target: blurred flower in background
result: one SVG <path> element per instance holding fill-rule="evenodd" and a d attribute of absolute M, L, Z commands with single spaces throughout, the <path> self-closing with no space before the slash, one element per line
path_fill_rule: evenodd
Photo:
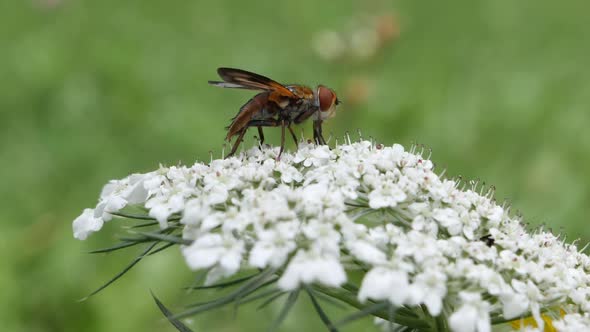
<path fill-rule="evenodd" d="M 349 61 L 362 62 L 371 60 L 377 53 L 382 52 L 399 37 L 400 31 L 398 20 L 394 13 L 387 12 L 374 15 L 364 15 L 354 16 L 346 26 L 346 28 L 341 30 L 322 30 L 316 33 L 312 41 L 312 47 L 316 54 L 325 61 Z"/>
<path fill-rule="evenodd" d="M 379 57 L 385 57 L 390 53 L 395 42 L 400 37 L 400 25 L 396 14 L 388 9 L 375 14 L 360 14 L 353 16 L 341 29 L 325 30 L 317 31 L 312 40 L 312 48 L 316 55 L 323 60 L 341 66 L 352 67 L 344 81 L 342 90 L 343 94 L 342 98 L 348 110 L 363 107 L 374 94 L 376 87 L 373 76 L 368 69 L 374 68 Z"/>

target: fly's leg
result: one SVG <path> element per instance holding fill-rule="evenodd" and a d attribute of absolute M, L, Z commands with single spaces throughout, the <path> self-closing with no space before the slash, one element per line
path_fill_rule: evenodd
<path fill-rule="evenodd" d="M 247 123 L 247 127 L 258 126 L 261 130 L 262 128 L 263 127 L 277 127 L 281 125 L 281 121 L 275 119 L 272 119 L 268 120 L 252 120 Z"/>
<path fill-rule="evenodd" d="M 281 120 L 281 141 L 280 150 L 278 155 L 276 158 L 277 161 L 279 161 L 282 153 L 284 149 L 285 141 L 285 129 L 286 125 L 285 120 Z"/>
<path fill-rule="evenodd" d="M 226 159 L 234 155 L 243 139 L 243 137 L 245 134 L 248 128 L 249 127 L 244 127 L 240 132 L 238 137 L 235 142 L 229 154 L 225 157 Z"/>
<path fill-rule="evenodd" d="M 296 136 L 293 130 L 289 124 L 288 128 L 290 132 L 295 143 L 297 150 L 298 148 L 298 141 Z"/>
<path fill-rule="evenodd" d="M 319 111 L 317 107 L 313 107 L 315 108 L 310 108 L 307 110 L 299 114 L 293 121 L 295 124 L 299 124 L 308 119 L 310 116 Z"/>
<path fill-rule="evenodd" d="M 277 156 L 277 160 L 279 160 L 281 155 L 284 150 L 285 140 L 285 128 L 288 128 L 295 142 L 296 146 L 298 146 L 297 138 L 290 126 L 290 123 L 284 120 L 272 119 L 266 120 L 252 120 L 248 122 L 247 127 L 251 127 L 254 126 L 258 127 L 259 133 L 261 137 L 261 143 L 265 140 L 262 131 L 262 127 L 276 127 L 281 126 L 282 131 L 281 144 L 279 155 Z"/>
<path fill-rule="evenodd" d="M 259 140 L 259 142 L 261 148 L 264 143 L 265 138 L 264 137 L 263 130 L 261 126 L 258 126 Z"/>
<path fill-rule="evenodd" d="M 317 120 L 313 122 L 313 129 L 314 141 L 319 145 L 326 145 L 326 142 L 322 134 L 322 122 L 321 120 Z"/>
<path fill-rule="evenodd" d="M 260 142 L 259 140 L 259 146 L 261 149 L 265 140 L 265 139 L 263 131 L 263 127 L 276 127 L 280 125 L 279 121 L 274 119 L 271 119 L 267 120 L 252 120 L 248 122 L 246 127 L 252 127 L 256 126 L 258 130 Z"/>
<path fill-rule="evenodd" d="M 319 139 L 318 128 L 317 121 L 314 121 L 313 124 L 313 138 L 316 145 L 320 145 L 321 143 Z"/>

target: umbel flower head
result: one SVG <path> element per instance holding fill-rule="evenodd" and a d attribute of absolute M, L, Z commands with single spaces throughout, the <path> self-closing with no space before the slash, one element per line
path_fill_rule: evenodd
<path fill-rule="evenodd" d="M 143 239 L 178 244 L 189 268 L 207 271 L 205 285 L 214 285 L 246 270 L 259 272 L 255 277 L 243 278 L 250 287 L 239 298 L 254 296 L 256 290 L 270 284 L 276 294 L 290 294 L 286 306 L 291 305 L 300 289 L 308 292 L 323 321 L 331 330 L 339 326 L 328 319 L 313 294 L 335 297 L 368 314 L 388 320 L 394 327 L 433 331 L 486 332 L 499 325 L 532 331 L 543 331 L 547 317 L 553 317 L 551 329 L 562 331 L 590 331 L 590 259 L 571 244 L 541 229 L 530 232 L 504 207 L 495 203 L 491 191 L 484 192 L 474 184 L 466 184 L 443 177 L 434 172 L 433 163 L 414 150 L 407 151 L 400 145 L 384 146 L 367 141 L 349 142 L 331 148 L 303 143 L 295 154 L 283 153 L 281 161 L 276 161 L 277 148 L 253 148 L 236 157 L 186 166 L 161 167 L 156 171 L 111 181 L 104 187 L 96 208 L 85 210 L 73 223 L 74 236 L 82 240 L 116 216 L 141 217 L 126 212 L 130 207 L 143 212 L 141 219 L 151 219 L 160 228 L 154 233 L 139 233 Z M 176 315 L 183 317 L 199 311 Z"/>

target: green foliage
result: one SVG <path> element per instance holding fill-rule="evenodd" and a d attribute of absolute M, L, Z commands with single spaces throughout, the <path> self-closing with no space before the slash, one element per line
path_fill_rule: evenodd
<path fill-rule="evenodd" d="M 233 66 L 259 72 L 285 82 L 323 83 L 342 93 L 350 76 L 369 77 L 373 82 L 372 94 L 367 103 L 347 108 L 346 98 L 337 118 L 323 131 L 337 135 L 362 129 L 362 134 L 387 143 L 398 142 L 408 146 L 414 140 L 432 147 L 438 165 L 450 168 L 447 175 L 481 179 L 496 186 L 498 199 L 506 197 L 535 225 L 546 223 L 585 243 L 590 239 L 590 229 L 585 227 L 590 191 L 587 169 L 590 164 L 590 112 L 590 76 L 587 13 L 590 9 L 587 1 L 481 1 L 459 0 L 438 3 L 402 0 L 393 4 L 358 1 L 321 2 L 313 1 L 227 1 L 204 2 L 32 0 L 0 3 L 0 78 L 0 151 L 1 197 L 0 281 L 3 286 L 0 319 L 6 331 L 173 331 L 149 297 L 148 289 L 176 304 L 193 278 L 175 249 L 149 257 L 150 264 L 140 264 L 111 287 L 82 303 L 75 301 L 114 276 L 145 248 L 130 248 L 124 251 L 104 250 L 108 258 L 85 254 L 114 235 L 104 232 L 82 243 L 71 237 L 71 221 L 94 201 L 102 185 L 109 179 L 155 169 L 159 163 L 172 164 L 209 159 L 209 150 L 219 157 L 227 123 L 252 92 L 216 89 L 207 85 L 218 66 Z M 392 45 L 367 62 L 326 62 L 316 57 L 309 44 L 315 33 L 325 29 L 342 29 L 359 13 L 381 11 L 380 6 L 396 11 L 401 23 L 401 37 Z M 192 323 L 194 330 L 259 330 L 266 327 L 259 316 L 280 313 L 280 308 L 268 306 L 258 313 L 253 307 L 240 310 L 240 320 L 227 319 L 227 312 L 200 317 Z M 310 305 L 295 305 L 280 331 L 318 330 L 325 327 Z M 367 318 L 360 323 L 344 327 L 352 331 L 372 325 Z M 267 142 L 278 142 L 278 133 L 268 131 Z M 152 241 L 154 234 L 135 233 Z M 310 123 L 301 126 L 310 137 Z M 245 146 L 253 143 L 251 131 Z M 314 319 L 293 319 L 310 315 Z"/>
<path fill-rule="evenodd" d="M 152 293 L 152 297 L 153 297 L 157 305 L 161 311 L 172 325 L 179 331 L 182 332 L 191 332 L 193 331 L 189 328 L 178 319 L 174 318 L 172 312 L 170 312 L 168 308 Z"/>

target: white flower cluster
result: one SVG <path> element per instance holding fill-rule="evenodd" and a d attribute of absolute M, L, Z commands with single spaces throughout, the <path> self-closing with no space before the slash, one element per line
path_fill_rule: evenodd
<path fill-rule="evenodd" d="M 208 283 L 230 276 L 246 267 L 275 268 L 282 274 L 277 286 L 285 290 L 294 290 L 302 284 L 317 283 L 333 288 L 347 282 L 347 269 L 352 265 L 366 271 L 358 295 L 359 300 L 386 300 L 397 306 L 424 304 L 433 317 L 445 312 L 452 331 L 490 331 L 492 320 L 499 317 L 508 320 L 533 315 L 542 332 L 541 311 L 556 307 L 566 312 L 554 325 L 561 331 L 590 330 L 590 259 L 572 244 L 566 244 L 556 236 L 544 231 L 527 232 L 523 225 L 489 197 L 468 189 L 461 189 L 456 181 L 445 179 L 433 172 L 433 163 L 397 145 L 386 147 L 365 141 L 335 146 L 335 149 L 303 143 L 295 154 L 284 153 L 280 161 L 275 160 L 278 148 L 253 148 L 240 156 L 187 167 L 163 167 L 151 173 L 134 175 L 106 184 L 96 209 L 87 209 L 73 222 L 74 236 L 83 240 L 113 217 L 108 213 L 119 211 L 127 205 L 143 205 L 164 229 L 171 216 L 179 216 L 184 227 L 183 238 L 192 242 L 181 249 L 190 269 L 208 269 Z"/>
<path fill-rule="evenodd" d="M 574 313 L 576 314 L 569 314 L 564 316 L 562 320 L 556 321 L 552 323 L 557 331 L 589 331 L 590 321 L 590 315 L 587 313 L 583 314 Z"/>

